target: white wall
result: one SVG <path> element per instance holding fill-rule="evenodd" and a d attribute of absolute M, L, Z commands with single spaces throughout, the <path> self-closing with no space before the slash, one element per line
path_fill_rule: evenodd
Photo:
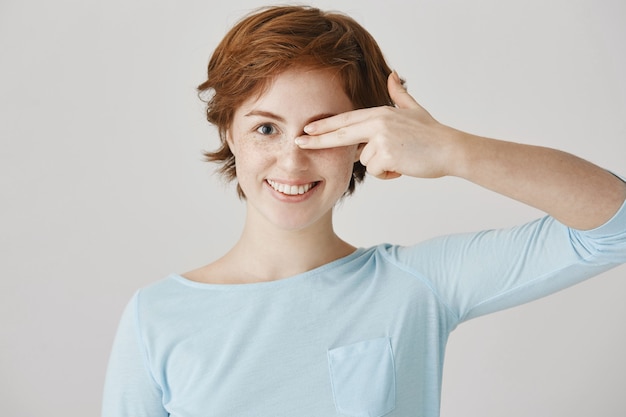
<path fill-rule="evenodd" d="M 231 187 L 224 187 L 201 159 L 201 150 L 215 146 L 216 134 L 205 122 L 193 88 L 202 81 L 209 54 L 227 30 L 243 13 L 264 3 L 259 1 L 69 0 L 0 1 L 0 255 L 3 275 L 0 282 L 0 402 L 4 416 L 93 416 L 99 413 L 102 382 L 111 343 L 121 310 L 135 289 L 171 273 L 197 267 L 220 255 L 238 236 L 243 210 Z M 440 121 L 476 133 L 564 149 L 626 175 L 626 147 L 626 3 L 620 0 L 428 1 L 320 1 L 311 4 L 346 11 L 371 30 L 394 68 L 407 78 L 410 92 Z M 626 302 L 626 267 L 620 267 L 597 278 L 543 300 L 469 322 L 452 333 L 445 372 L 442 416 L 614 416 L 626 414 Z M 534 210 L 455 179 L 379 181 L 371 178 L 338 212 L 338 230 L 351 242 L 362 247 L 381 242 L 410 243 L 443 233 L 513 225 L 540 215 Z"/>

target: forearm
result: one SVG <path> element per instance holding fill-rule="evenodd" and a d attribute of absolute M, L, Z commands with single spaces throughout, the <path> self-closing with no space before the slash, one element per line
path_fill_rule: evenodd
<path fill-rule="evenodd" d="M 544 211 L 569 227 L 581 230 L 592 229 L 605 223 L 618 211 L 626 197 L 626 183 L 603 169 L 577 157 L 557 150 L 489 139 L 465 133 L 439 123 L 407 93 L 396 74 L 392 73 L 388 81 L 389 93 L 397 107 L 385 106 L 356 110 L 309 123 L 303 130 L 307 133 L 297 138 L 296 143 L 303 149 L 319 149 L 357 145 L 360 150 L 360 160 L 370 174 L 383 179 L 389 179 L 404 175 L 420 178 L 433 178 L 449 175 L 460 177 Z"/>
<path fill-rule="evenodd" d="M 611 218 L 623 203 L 626 196 L 626 184 L 609 172 L 589 162 L 570 154 L 558 150 L 479 137 L 452 129 L 449 137 L 455 145 L 449 174 L 464 178 L 479 185 L 537 208 L 549 214 L 565 225 L 582 230 L 587 230 L 600 226 Z"/>

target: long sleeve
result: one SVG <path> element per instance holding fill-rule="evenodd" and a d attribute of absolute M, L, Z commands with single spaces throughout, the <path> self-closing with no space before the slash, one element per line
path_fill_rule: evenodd
<path fill-rule="evenodd" d="M 549 216 L 514 228 L 445 236 L 410 247 L 397 248 L 397 259 L 427 279 L 440 298 L 457 316 L 459 322 L 534 300 L 570 286 L 626 262 L 626 202 L 613 217 L 603 225 L 593 230 L 581 231 L 566 227 Z"/>
<path fill-rule="evenodd" d="M 114 342 L 109 362 L 105 383 L 102 410 L 102 417 L 165 417 L 169 415 L 162 405 L 162 393 L 160 388 L 153 378 L 147 366 L 147 362 L 138 329 L 138 319 L 137 306 L 140 294 L 136 294 L 126 308 L 121 319 Z"/>

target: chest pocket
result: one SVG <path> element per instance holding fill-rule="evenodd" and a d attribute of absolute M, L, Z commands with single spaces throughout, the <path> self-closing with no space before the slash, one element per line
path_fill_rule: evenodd
<path fill-rule="evenodd" d="M 328 357 L 332 387 L 336 408 L 339 413 L 352 417 L 380 417 L 392 411 L 395 407 L 396 388 L 394 360 L 390 340 L 386 337 L 359 342 L 329 350 Z"/>

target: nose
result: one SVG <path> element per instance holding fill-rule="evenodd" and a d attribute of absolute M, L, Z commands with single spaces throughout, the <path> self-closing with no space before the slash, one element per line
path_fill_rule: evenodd
<path fill-rule="evenodd" d="M 277 158 L 278 165 L 287 172 L 299 172 L 307 170 L 309 166 L 311 150 L 305 149 L 301 149 L 295 142 L 296 136 L 290 135 L 290 138 L 282 143 L 281 150 Z"/>

